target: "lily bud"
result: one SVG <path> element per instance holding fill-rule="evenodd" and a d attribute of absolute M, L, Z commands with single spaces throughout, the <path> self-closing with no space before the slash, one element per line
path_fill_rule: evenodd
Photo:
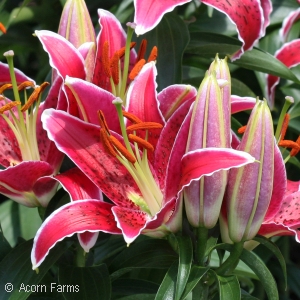
<path fill-rule="evenodd" d="M 269 206 L 272 194 L 274 173 L 274 147 L 275 145 L 272 119 L 270 111 L 267 105 L 266 101 L 257 101 L 257 102 L 250 116 L 247 127 L 238 149 L 247 152 L 253 156 L 258 161 L 238 169 L 232 169 L 229 173 L 228 183 L 224 199 L 227 212 L 228 232 L 231 241 L 237 243 L 237 242 L 251 240 L 257 233 L 263 221 Z"/>
<path fill-rule="evenodd" d="M 77 49 L 83 44 L 87 42 L 91 42 L 95 43 L 96 41 L 95 33 L 91 18 L 84 0 L 68 0 L 65 4 L 60 21 L 58 32 L 61 35 L 71 42 Z"/>
<path fill-rule="evenodd" d="M 230 123 L 224 117 L 224 110 L 228 110 L 228 103 L 225 103 L 222 98 L 222 92 L 217 80 L 215 70 L 207 73 L 200 86 L 197 97 L 194 104 L 189 132 L 186 152 L 190 152 L 196 150 L 209 147 L 222 148 L 228 147 L 230 140 Z M 184 198 L 187 216 L 190 223 L 193 227 L 201 227 L 210 228 L 214 227 L 218 219 L 227 181 L 227 171 L 221 169 L 210 176 L 205 176 L 197 180 L 193 180 L 189 186 L 184 189 Z"/>

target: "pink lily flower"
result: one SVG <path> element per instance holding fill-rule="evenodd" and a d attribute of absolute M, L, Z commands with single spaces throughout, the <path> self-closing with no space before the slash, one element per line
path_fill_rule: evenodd
<path fill-rule="evenodd" d="M 211 6 L 216 9 L 226 14 L 232 22 L 236 25 L 238 33 L 238 38 L 243 44 L 242 48 L 232 55 L 231 60 L 235 60 L 241 57 L 244 52 L 252 49 L 255 44 L 261 37 L 265 35 L 265 31 L 270 22 L 270 15 L 272 11 L 272 2 L 269 0 L 240 1 L 240 0 L 235 1 L 229 0 L 222 0 L 218 1 L 214 0 L 202 0 L 202 3 Z"/>
<path fill-rule="evenodd" d="M 53 142 L 48 139 L 45 131 L 42 127 L 40 117 L 42 112 L 47 108 L 56 107 L 57 100 L 51 91 L 45 102 L 39 105 L 41 93 L 47 84 L 36 86 L 35 82 L 15 68 L 16 82 L 13 81 L 12 85 L 16 99 L 16 101 L 12 101 L 5 97 L 3 93 L 9 85 L 3 83 L 11 83 L 9 68 L 7 64 L 0 63 L 0 75 L 1 88 L 0 104 L 1 102 L 0 115 L 1 131 L 0 138 L 1 142 L 0 151 L 0 163 L 3 169 L 0 172 L 0 192 L 15 201 L 29 207 L 42 206 L 46 207 L 48 203 L 56 191 L 57 184 L 47 176 L 57 174 L 63 158 L 63 154 L 58 151 Z M 27 100 L 26 104 L 22 106 L 18 99 L 20 94 L 17 89 L 17 84 L 22 90 L 21 86 L 34 88 L 35 90 Z M 32 101 L 38 101 L 34 110 L 32 107 Z"/>

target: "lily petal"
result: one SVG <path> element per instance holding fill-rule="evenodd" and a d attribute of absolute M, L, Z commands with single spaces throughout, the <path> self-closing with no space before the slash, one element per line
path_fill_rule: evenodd
<path fill-rule="evenodd" d="M 214 0 L 202 0 L 202 3 L 211 6 L 220 11 L 226 14 L 232 22 L 236 25 L 238 33 L 238 38 L 242 41 L 243 45 L 241 49 L 234 54 L 231 58 L 232 61 L 238 59 L 244 52 L 244 51 L 252 49 L 256 41 L 263 35 L 264 27 L 264 19 L 263 10 L 260 4 L 260 0 L 249 0 L 245 1 L 237 0 L 222 0 L 218 1 Z"/>
<path fill-rule="evenodd" d="M 35 237 L 31 257 L 33 268 L 34 270 L 42 263 L 49 252 L 55 245 L 55 244 L 63 239 L 76 233 L 87 231 L 95 232 L 100 231 L 112 234 L 119 234 L 122 232 L 117 227 L 113 215 L 111 211 L 112 205 L 108 203 L 97 200 L 82 200 L 78 201 L 75 201 L 65 205 L 56 210 L 47 218 L 39 229 Z"/>
<path fill-rule="evenodd" d="M 36 36 L 40 39 L 44 49 L 49 55 L 49 62 L 52 67 L 57 70 L 58 74 L 64 79 L 67 75 L 78 78 L 85 79 L 84 61 L 83 58 L 77 49 L 68 41 L 60 35 L 50 31 L 43 30 L 39 31 L 35 31 Z"/>
<path fill-rule="evenodd" d="M 149 31 L 155 27 L 161 20 L 164 14 L 173 10 L 177 6 L 182 5 L 191 1 L 192 0 L 166 0 L 162 1 L 158 0 L 134 0 L 135 11 L 134 22 L 136 25 L 135 31 L 137 35 L 141 35 Z"/>
<path fill-rule="evenodd" d="M 280 49 L 277 50 L 274 56 L 289 68 L 299 65 L 300 61 L 300 39 L 296 39 L 292 41 L 283 45 Z M 267 83 L 267 87 L 268 103 L 271 109 L 274 107 L 275 89 L 277 85 L 279 82 L 280 78 L 276 76 L 268 74 L 266 78 Z"/>
<path fill-rule="evenodd" d="M 199 180 L 203 175 L 209 176 L 217 171 L 222 170 L 228 170 L 231 168 L 235 168 L 243 166 L 254 162 L 256 159 L 249 154 L 245 152 L 226 148 L 205 148 L 189 152 L 183 156 L 182 161 L 182 176 L 180 184 L 181 188 L 187 186 L 194 180 Z"/>
<path fill-rule="evenodd" d="M 282 27 L 279 32 L 280 37 L 283 43 L 287 41 L 287 38 L 291 28 L 296 21 L 300 18 L 300 8 L 297 9 L 297 10 L 290 12 L 288 16 L 283 20 Z"/>
<path fill-rule="evenodd" d="M 242 97 L 234 95 L 231 95 L 231 112 L 232 114 L 243 111 L 253 109 L 256 103 L 256 99 L 252 97 Z"/>

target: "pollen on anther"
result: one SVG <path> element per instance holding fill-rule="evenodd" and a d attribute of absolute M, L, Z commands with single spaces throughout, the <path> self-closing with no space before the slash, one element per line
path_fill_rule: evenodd
<path fill-rule="evenodd" d="M 5 35 L 7 31 L 5 25 L 4 27 L 3 23 L 0 22 L 0 31 L 2 31 Z"/>
<path fill-rule="evenodd" d="M 140 59 L 142 60 L 138 61 L 131 71 L 129 75 L 129 79 L 131 80 L 135 80 L 134 79 L 139 73 L 144 65 L 145 65 L 146 61 L 145 59 Z"/>
<path fill-rule="evenodd" d="M 119 57 L 118 52 L 115 52 L 115 53 L 112 59 L 111 60 L 110 65 L 111 69 L 111 73 L 113 80 L 116 85 L 119 84 Z"/>
<path fill-rule="evenodd" d="M 298 143 L 299 149 L 293 148 L 290 153 L 290 155 L 291 157 L 297 155 L 300 149 L 300 134 L 296 141 L 297 145 Z"/>
<path fill-rule="evenodd" d="M 247 125 L 245 125 L 243 126 L 238 129 L 238 133 L 241 134 L 242 134 L 246 131 Z"/>
<path fill-rule="evenodd" d="M 284 140 L 285 135 L 287 130 L 290 118 L 290 116 L 287 112 L 284 117 L 284 118 L 280 134 L 280 140 Z"/>
<path fill-rule="evenodd" d="M 146 62 L 156 61 L 158 54 L 158 50 L 156 46 L 154 46 L 151 51 L 150 56 L 149 54 L 148 61 Z"/>
<path fill-rule="evenodd" d="M 8 89 L 12 88 L 12 84 L 7 83 L 7 84 L 2 85 L 0 88 L 0 94 L 3 94 L 4 91 Z"/>
<path fill-rule="evenodd" d="M 125 158 L 132 163 L 135 163 L 136 161 L 135 157 L 123 146 L 121 142 L 114 137 L 114 136 L 111 135 L 109 136 L 108 137 L 109 140 Z"/>
<path fill-rule="evenodd" d="M 135 135 L 131 134 L 128 135 L 129 140 L 135 142 L 144 148 L 151 151 L 154 151 L 154 147 L 147 141 Z"/>
<path fill-rule="evenodd" d="M 300 150 L 300 146 L 295 142 L 290 140 L 282 140 L 277 144 L 282 147 L 295 149 L 299 151 Z"/>
<path fill-rule="evenodd" d="M 141 121 L 138 117 L 131 113 L 124 111 L 122 111 L 123 116 L 125 117 L 133 123 L 135 124 L 142 123 L 142 119 Z"/>
<path fill-rule="evenodd" d="M 103 70 L 106 76 L 109 78 L 111 77 L 110 63 L 109 52 L 109 45 L 108 41 L 105 41 L 103 45 L 102 54 L 101 58 L 103 66 Z"/>
<path fill-rule="evenodd" d="M 25 81 L 21 83 L 18 87 L 18 91 L 21 91 L 25 89 L 26 88 L 30 87 L 34 87 L 34 83 L 31 81 Z"/>
<path fill-rule="evenodd" d="M 152 129 L 160 129 L 164 126 L 162 124 L 154 122 L 141 122 L 143 123 L 134 124 L 127 127 L 126 130 L 129 131 L 143 130 Z"/>
<path fill-rule="evenodd" d="M 104 146 L 108 153 L 109 152 L 112 156 L 116 157 L 117 155 L 117 153 L 112 146 L 109 140 L 106 131 L 105 133 L 105 129 L 101 128 L 100 129 L 100 139 Z"/>
<path fill-rule="evenodd" d="M 147 44 L 147 40 L 145 39 L 143 39 L 141 43 L 139 48 L 137 57 L 136 62 L 137 62 L 144 58 L 146 52 Z"/>
<path fill-rule="evenodd" d="M 110 134 L 109 128 L 107 124 L 106 120 L 102 111 L 100 110 L 98 111 L 98 115 L 100 126 L 104 129 L 105 129 L 107 134 Z"/>
<path fill-rule="evenodd" d="M 16 106 L 21 104 L 21 102 L 17 101 L 12 101 L 14 102 L 10 102 L 6 104 L 0 108 L 0 114 L 3 114 L 4 112 L 9 110 Z"/>
<path fill-rule="evenodd" d="M 122 47 L 122 48 L 118 50 L 118 53 L 120 60 L 125 54 L 126 47 Z M 130 51 L 134 46 L 135 48 L 136 43 L 137 42 L 131 42 L 130 45 Z"/>

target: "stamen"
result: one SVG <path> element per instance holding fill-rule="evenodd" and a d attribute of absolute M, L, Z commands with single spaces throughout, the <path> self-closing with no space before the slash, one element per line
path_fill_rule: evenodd
<path fill-rule="evenodd" d="M 109 127 L 108 126 L 106 120 L 102 111 L 100 109 L 98 112 L 99 121 L 100 125 L 107 133 L 108 134 L 110 135 Z"/>
<path fill-rule="evenodd" d="M 143 139 L 135 135 L 131 134 L 128 135 L 128 136 L 131 141 L 135 142 L 144 148 L 151 151 L 154 151 L 154 147 L 150 143 Z"/>
<path fill-rule="evenodd" d="M 2 25 L 4 24 L 0 22 L 0 31 L 2 31 L 5 35 L 7 31 L 4 25 Z"/>
<path fill-rule="evenodd" d="M 136 158 L 123 146 L 121 142 L 114 137 L 115 136 L 109 135 L 111 136 L 108 136 L 109 141 L 113 144 L 124 157 L 133 164 L 136 162 Z"/>
<path fill-rule="evenodd" d="M 28 87 L 34 87 L 34 83 L 31 81 L 25 81 L 21 83 L 18 87 L 18 91 L 21 91 Z"/>
<path fill-rule="evenodd" d="M 238 133 L 241 134 L 242 134 L 246 131 L 247 125 L 245 125 L 243 126 L 238 129 Z"/>
<path fill-rule="evenodd" d="M 110 65 L 111 69 L 111 74 L 114 82 L 117 86 L 119 83 L 119 59 L 118 50 L 114 55 L 111 61 Z"/>
<path fill-rule="evenodd" d="M 125 51 L 126 47 L 122 47 L 119 51 L 118 49 L 118 54 L 120 59 L 125 55 Z M 135 47 L 136 43 L 137 42 L 131 42 L 130 45 L 130 50 Z"/>
<path fill-rule="evenodd" d="M 280 135 L 280 140 L 284 140 L 285 135 L 287 130 L 290 118 L 290 116 L 287 112 L 284 117 L 283 123 L 281 128 Z"/>
<path fill-rule="evenodd" d="M 0 114 L 2 114 L 6 111 L 10 110 L 14 107 L 21 104 L 21 102 L 17 101 L 12 101 L 14 102 L 10 102 L 6 104 L 0 108 Z"/>
<path fill-rule="evenodd" d="M 104 128 L 100 128 L 100 139 L 107 151 L 108 152 L 113 156 L 115 157 L 117 156 L 117 152 L 115 150 L 112 146 L 109 140 L 107 133 L 106 133 Z"/>
<path fill-rule="evenodd" d="M 4 91 L 8 89 L 12 88 L 13 85 L 8 83 L 6 84 L 4 84 L 4 85 L 0 87 L 0 94 L 3 94 Z"/>
<path fill-rule="evenodd" d="M 299 149 L 297 149 L 293 148 L 290 153 L 290 155 L 291 157 L 297 155 L 299 151 L 300 147 L 300 134 L 298 138 L 296 141 L 297 145 L 298 143 Z"/>
<path fill-rule="evenodd" d="M 38 100 L 39 97 L 44 90 L 49 84 L 48 82 L 45 82 L 41 84 L 41 85 L 36 88 L 35 89 L 28 99 L 26 103 L 22 106 L 21 111 L 22 112 L 23 112 L 29 109 L 34 102 Z"/>
<path fill-rule="evenodd" d="M 142 122 L 140 123 L 131 125 L 126 128 L 127 131 L 146 130 L 149 129 L 159 129 L 163 128 L 163 125 L 155 122 Z"/>
<path fill-rule="evenodd" d="M 105 41 L 103 45 L 102 55 L 101 60 L 102 58 L 103 70 L 104 72 L 107 77 L 110 78 L 111 76 L 110 64 L 109 61 L 110 61 L 109 54 L 109 45 L 108 41 Z"/>
<path fill-rule="evenodd" d="M 155 46 L 154 46 L 151 51 L 150 56 L 149 54 L 148 61 L 146 62 L 156 61 L 158 54 L 158 48 Z"/>
<path fill-rule="evenodd" d="M 137 62 L 144 58 L 144 56 L 146 52 L 147 44 L 147 40 L 145 39 L 143 39 L 140 45 L 136 61 Z"/>
<path fill-rule="evenodd" d="M 282 147 L 295 149 L 299 151 L 300 150 L 300 146 L 295 142 L 290 140 L 282 140 L 277 144 Z"/>
<path fill-rule="evenodd" d="M 145 64 L 146 63 L 145 59 L 140 59 L 142 60 L 138 61 L 131 71 L 129 75 L 129 79 L 131 80 L 135 80 L 134 79 L 139 73 L 142 68 Z"/>
<path fill-rule="evenodd" d="M 142 123 L 142 122 L 138 117 L 131 113 L 124 111 L 122 111 L 123 116 L 125 117 L 133 123 L 135 124 Z"/>

